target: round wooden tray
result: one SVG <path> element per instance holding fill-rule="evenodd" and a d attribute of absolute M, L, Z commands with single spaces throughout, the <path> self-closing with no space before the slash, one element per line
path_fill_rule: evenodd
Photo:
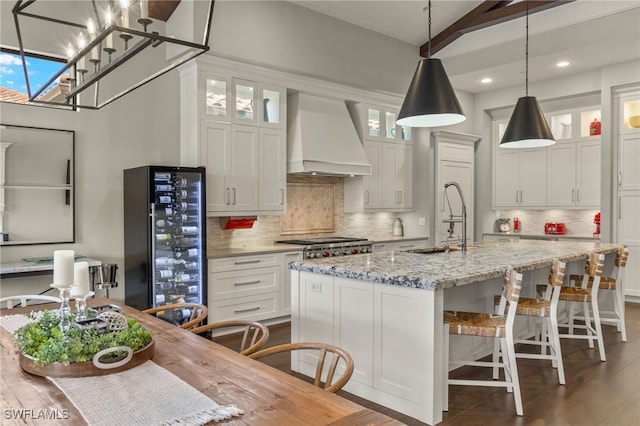
<path fill-rule="evenodd" d="M 65 364 L 56 362 L 44 365 L 37 365 L 32 357 L 21 352 L 19 355 L 19 364 L 22 369 L 29 373 L 40 376 L 53 377 L 73 377 L 96 376 L 111 374 L 127 370 L 142 364 L 153 357 L 155 349 L 153 338 L 148 345 L 141 349 L 133 353 L 131 360 L 124 365 L 110 369 L 102 369 L 98 368 L 91 362 L 75 363 Z M 117 358 L 111 361 L 114 362 L 119 360 Z"/>

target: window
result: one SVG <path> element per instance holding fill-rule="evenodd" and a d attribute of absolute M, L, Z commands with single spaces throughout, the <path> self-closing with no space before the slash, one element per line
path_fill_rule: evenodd
<path fill-rule="evenodd" d="M 26 84 L 22 62 L 19 52 L 11 49 L 0 48 L 0 101 L 18 103 L 28 103 L 29 95 Z M 65 60 L 48 56 L 25 53 L 27 64 L 27 68 L 29 75 L 30 89 L 32 95 L 41 89 L 53 75 L 59 71 L 65 64 Z M 46 100 L 61 96 L 65 86 L 55 80 L 37 99 Z M 38 106 L 43 104 L 34 103 Z"/>

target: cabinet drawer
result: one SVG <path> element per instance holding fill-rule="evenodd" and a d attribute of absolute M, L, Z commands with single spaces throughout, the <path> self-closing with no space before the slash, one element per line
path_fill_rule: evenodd
<path fill-rule="evenodd" d="M 227 271 L 234 271 L 273 266 L 277 266 L 280 264 L 278 254 L 263 254 L 265 255 L 244 256 L 240 256 L 224 258 L 210 259 L 209 262 L 209 270 L 214 272 Z"/>
<path fill-rule="evenodd" d="M 279 316 L 280 309 L 279 302 L 279 293 L 268 293 L 268 294 L 231 299 L 220 301 L 213 301 L 211 297 L 209 300 L 209 322 L 233 319 L 260 320 L 272 318 Z"/>
<path fill-rule="evenodd" d="M 235 271 L 210 273 L 209 294 L 216 300 L 260 294 L 278 291 L 280 287 L 281 271 L 280 267 L 271 267 L 267 268 L 252 269 L 241 271 Z"/>

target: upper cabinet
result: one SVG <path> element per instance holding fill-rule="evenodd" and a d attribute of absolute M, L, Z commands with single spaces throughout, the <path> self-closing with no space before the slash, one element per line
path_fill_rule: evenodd
<path fill-rule="evenodd" d="M 189 166 L 205 166 L 207 179 L 207 214 L 211 216 L 273 214 L 284 214 L 286 195 L 286 108 L 285 87 L 217 74 L 195 60 L 181 68 L 181 164 Z"/>
<path fill-rule="evenodd" d="M 499 143 L 506 128 L 507 120 L 494 121 L 495 148 L 494 159 L 494 195 L 493 204 L 495 208 L 600 208 L 600 183 L 601 155 L 600 140 L 602 131 L 601 118 L 601 110 L 597 105 L 547 112 L 547 119 L 557 144 L 545 148 L 523 149 L 500 148 Z"/>
<path fill-rule="evenodd" d="M 362 140 L 399 141 L 411 141 L 411 128 L 403 126 L 396 126 L 398 110 L 392 108 L 362 104 L 358 104 L 351 107 L 349 111 L 357 124 L 357 130 Z"/>
<path fill-rule="evenodd" d="M 344 198 L 345 212 L 408 211 L 413 210 L 413 143 L 411 139 L 411 128 L 396 126 L 397 110 L 391 108 L 362 104 L 348 105 L 350 113 L 362 142 L 369 161 L 372 167 L 372 172 L 370 176 L 363 176 L 347 177 L 344 184 L 345 194 Z"/>

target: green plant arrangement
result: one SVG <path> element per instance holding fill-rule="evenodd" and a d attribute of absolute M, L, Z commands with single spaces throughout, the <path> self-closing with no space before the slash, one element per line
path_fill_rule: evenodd
<path fill-rule="evenodd" d="M 26 355 L 32 357 L 37 365 L 44 365 L 57 362 L 64 364 L 86 362 L 92 361 L 95 354 L 102 350 L 117 346 L 129 346 L 134 352 L 147 346 L 153 340 L 150 332 L 133 319 L 127 318 L 128 328 L 123 330 L 106 332 L 91 328 L 85 329 L 72 327 L 66 332 L 62 332 L 59 327 L 60 319 L 56 311 L 45 310 L 39 313 L 32 313 L 28 315 L 34 321 L 16 330 L 14 337 L 18 349 Z M 113 352 L 110 356 L 117 357 L 125 353 Z M 74 320 L 73 313 L 70 320 Z"/>

